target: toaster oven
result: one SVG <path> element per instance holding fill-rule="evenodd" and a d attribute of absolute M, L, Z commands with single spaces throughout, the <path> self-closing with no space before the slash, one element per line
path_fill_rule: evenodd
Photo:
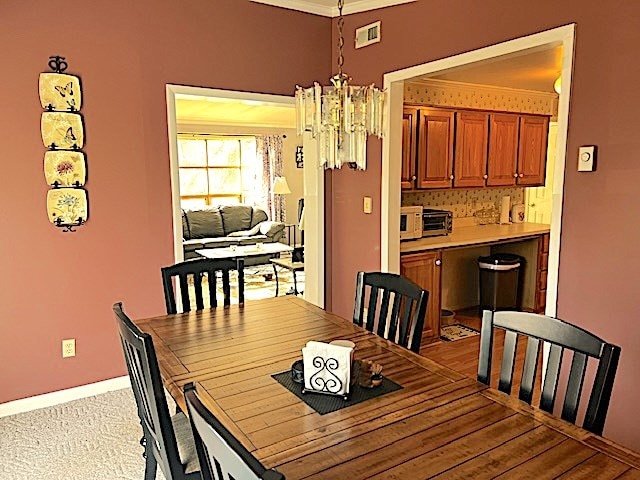
<path fill-rule="evenodd" d="M 422 237 L 436 236 L 443 235 L 448 235 L 452 230 L 452 212 L 444 210 L 431 209 L 425 208 L 422 214 Z"/>

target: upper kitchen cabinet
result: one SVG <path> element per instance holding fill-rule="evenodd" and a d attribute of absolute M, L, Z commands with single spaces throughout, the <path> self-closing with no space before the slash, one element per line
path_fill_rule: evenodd
<path fill-rule="evenodd" d="M 511 186 L 516 184 L 517 172 L 519 116 L 511 114 L 505 114 L 493 113 L 489 115 L 489 143 L 487 169 L 487 186 Z"/>
<path fill-rule="evenodd" d="M 447 188 L 452 186 L 453 174 L 454 119 L 454 112 L 440 109 L 420 108 L 419 113 L 418 139 L 417 150 L 417 175 L 416 188 Z"/>
<path fill-rule="evenodd" d="M 401 189 L 411 189 L 415 188 L 416 174 L 416 130 L 418 111 L 416 108 L 408 107 L 404 107 L 402 121 L 402 158 Z"/>
<path fill-rule="evenodd" d="M 539 186 L 544 185 L 545 179 L 547 147 L 549 121 L 548 117 L 536 116 L 526 116 L 522 115 L 519 124 L 520 133 L 519 148 L 518 153 L 517 184 L 525 186 Z"/>
<path fill-rule="evenodd" d="M 487 179 L 487 155 L 489 114 L 483 112 L 461 111 L 456 114 L 455 147 L 454 177 L 453 182 L 454 187 L 484 187 Z"/>

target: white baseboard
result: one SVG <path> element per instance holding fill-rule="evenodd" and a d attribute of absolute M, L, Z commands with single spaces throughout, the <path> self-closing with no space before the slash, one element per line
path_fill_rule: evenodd
<path fill-rule="evenodd" d="M 129 376 L 122 376 L 94 383 L 71 388 L 26 398 L 0 404 L 0 418 L 7 416 L 56 405 L 70 401 L 130 387 L 130 381 Z"/>

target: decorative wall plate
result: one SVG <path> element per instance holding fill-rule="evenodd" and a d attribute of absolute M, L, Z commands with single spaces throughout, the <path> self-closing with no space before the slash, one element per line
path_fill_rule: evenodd
<path fill-rule="evenodd" d="M 60 151 L 49 151 L 45 153 L 44 160 L 44 171 L 47 184 L 55 186 L 74 186 L 79 187 L 85 184 L 86 180 L 86 166 L 84 153 L 75 151 L 58 150 Z"/>
<path fill-rule="evenodd" d="M 44 145 L 48 148 L 53 149 L 79 149 L 83 147 L 84 143 L 84 134 L 81 114 L 71 113 L 43 112 L 41 122 L 41 132 Z"/>
<path fill-rule="evenodd" d="M 87 204 L 87 193 L 84 189 L 70 188 L 59 188 L 47 191 L 47 208 L 49 220 L 56 225 L 77 225 L 87 220 L 88 211 Z"/>
<path fill-rule="evenodd" d="M 80 110 L 82 102 L 82 95 L 79 78 L 72 75 L 57 73 L 41 73 L 39 77 L 39 93 L 42 107 L 46 110 L 53 111 L 76 111 Z"/>

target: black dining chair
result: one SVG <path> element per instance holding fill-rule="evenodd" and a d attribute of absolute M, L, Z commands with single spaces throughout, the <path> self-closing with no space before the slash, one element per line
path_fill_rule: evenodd
<path fill-rule="evenodd" d="M 577 416 L 587 364 L 589 357 L 598 360 L 598 365 L 582 428 L 599 435 L 602 434 L 609 404 L 621 350 L 620 347 L 607 343 L 594 335 L 576 326 L 555 318 L 533 313 L 505 311 L 499 312 L 483 311 L 478 372 L 478 381 L 490 385 L 494 327 L 500 328 L 506 331 L 498 389 L 503 392 L 511 395 L 518 334 L 528 337 L 519 393 L 519 399 L 532 404 L 541 342 L 548 342 L 550 346 L 546 370 L 541 388 L 541 397 L 539 406 L 542 410 L 553 413 L 564 350 L 571 350 L 573 354 L 561 418 L 572 423 L 576 423 Z"/>
<path fill-rule="evenodd" d="M 353 320 L 358 326 L 363 326 L 370 331 L 376 330 L 377 335 L 399 344 L 415 352 L 419 352 L 429 293 L 404 277 L 396 274 L 379 272 L 358 272 Z M 366 323 L 364 317 L 365 303 L 367 308 Z M 366 299 L 367 289 L 369 293 L 369 300 L 367 305 Z M 392 308 L 389 313 L 390 303 Z"/>
<path fill-rule="evenodd" d="M 146 459 L 145 480 L 155 479 L 158 464 L 167 480 L 196 480 L 202 478 L 196 449 L 188 418 L 182 413 L 170 416 L 158 366 L 156 354 L 151 336 L 141 331 L 124 312 L 121 303 L 113 304 L 124 354 L 143 432 L 141 443 L 146 448 L 143 455 Z"/>
<path fill-rule="evenodd" d="M 176 294 L 174 288 L 173 280 L 176 276 L 180 286 L 180 299 L 183 312 L 188 312 L 192 310 L 192 301 L 190 293 L 190 279 L 192 280 L 196 311 L 205 308 L 203 288 L 203 278 L 207 278 L 209 305 L 212 309 L 218 306 L 217 295 L 217 277 L 216 272 L 221 272 L 222 286 L 225 307 L 231 304 L 231 293 L 230 270 L 237 270 L 238 276 L 238 298 L 239 304 L 244 304 L 244 259 L 218 259 L 199 258 L 189 260 L 161 269 L 167 314 L 177 314 Z"/>
<path fill-rule="evenodd" d="M 222 424 L 203 404 L 196 393 L 196 389 L 194 383 L 188 383 L 184 388 L 184 394 L 202 470 L 204 480 L 241 480 L 286 480 L 282 474 L 272 469 L 267 470 Z"/>

